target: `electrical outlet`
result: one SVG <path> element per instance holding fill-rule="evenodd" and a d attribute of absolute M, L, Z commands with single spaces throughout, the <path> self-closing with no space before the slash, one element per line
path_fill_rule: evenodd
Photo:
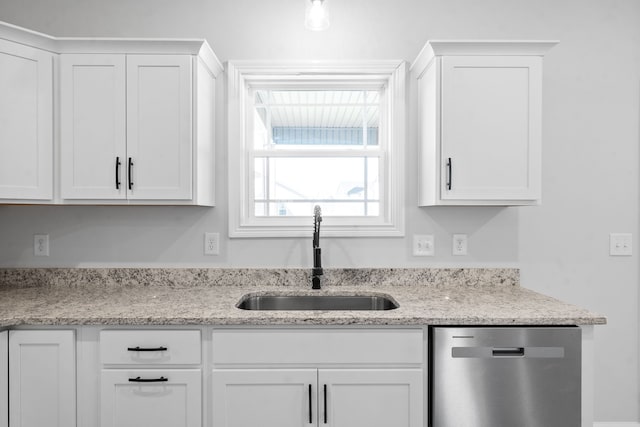
<path fill-rule="evenodd" d="M 610 233 L 610 256 L 632 256 L 632 233 Z"/>
<path fill-rule="evenodd" d="M 34 256 L 49 256 L 49 234 L 35 234 L 34 237 Z"/>
<path fill-rule="evenodd" d="M 434 235 L 413 235 L 413 256 L 434 256 L 435 252 L 434 243 Z"/>
<path fill-rule="evenodd" d="M 452 255 L 458 256 L 462 256 L 467 255 L 468 251 L 468 242 L 466 234 L 454 234 L 452 241 Z"/>
<path fill-rule="evenodd" d="M 207 232 L 204 235 L 204 255 L 219 255 L 219 233 Z"/>

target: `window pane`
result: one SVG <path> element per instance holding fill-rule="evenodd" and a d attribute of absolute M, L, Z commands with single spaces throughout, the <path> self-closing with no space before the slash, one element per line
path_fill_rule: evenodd
<path fill-rule="evenodd" d="M 268 214 L 266 210 L 266 203 L 255 203 L 254 212 L 255 216 L 267 216 Z"/>
<path fill-rule="evenodd" d="M 255 107 L 253 134 L 254 145 L 256 148 L 260 148 L 267 147 L 271 143 L 270 134 L 270 127 L 267 120 L 267 110 L 264 108 Z"/>
<path fill-rule="evenodd" d="M 297 90 L 259 90 L 255 92 L 254 148 L 266 148 L 269 143 L 274 147 L 295 145 L 320 147 L 325 146 L 373 145 L 378 145 L 379 108 L 380 94 L 375 91 Z"/>
<path fill-rule="evenodd" d="M 364 162 L 362 158 L 270 158 L 269 162 L 270 168 L 269 172 L 272 184 L 271 191 L 273 198 L 282 199 L 333 199 L 362 198 L 362 190 L 364 186 Z"/>
<path fill-rule="evenodd" d="M 266 185 L 268 181 L 266 177 L 267 163 L 267 159 L 265 158 L 255 159 L 254 166 L 254 189 L 255 199 L 266 199 Z"/>
<path fill-rule="evenodd" d="M 379 216 L 380 214 L 379 210 L 380 204 L 379 202 L 372 202 L 367 204 L 367 216 Z"/>
<path fill-rule="evenodd" d="M 255 215 L 279 216 L 283 215 L 304 216 L 313 211 L 313 205 L 320 204 L 323 208 L 323 213 L 330 216 L 335 215 L 358 216 L 371 215 L 367 204 L 379 201 L 379 158 L 355 157 L 306 158 L 302 157 L 269 158 L 261 157 L 254 160 L 256 205 Z M 266 213 L 262 208 L 258 209 L 257 204 L 269 203 L 269 209 Z"/>
<path fill-rule="evenodd" d="M 325 146 L 348 145 L 355 145 L 360 146 L 364 145 L 364 133 L 362 127 L 310 127 L 293 127 L 274 127 L 272 133 L 274 144 L 282 146 L 287 145 Z M 366 128 L 367 141 L 367 145 L 378 145 L 378 128 Z"/>
<path fill-rule="evenodd" d="M 367 158 L 367 195 L 367 199 L 372 200 L 379 200 L 379 182 L 380 177 L 379 172 L 379 158 Z"/>

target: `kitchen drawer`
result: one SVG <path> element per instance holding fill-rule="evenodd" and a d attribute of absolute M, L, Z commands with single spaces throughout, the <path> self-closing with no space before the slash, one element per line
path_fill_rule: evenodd
<path fill-rule="evenodd" d="M 102 427 L 144 426 L 164 427 L 202 427 L 202 374 L 200 369 L 139 369 L 135 370 L 103 369 L 101 375 L 101 403 L 100 414 Z"/>
<path fill-rule="evenodd" d="M 295 364 L 339 364 L 356 363 L 360 365 L 374 365 L 387 364 L 396 365 L 420 365 L 423 360 L 423 329 L 272 329 L 215 329 L 212 334 L 213 350 L 213 363 L 217 365 L 241 365 L 268 364 L 272 365 Z"/>
<path fill-rule="evenodd" d="M 106 330 L 100 332 L 100 344 L 101 362 L 105 364 L 126 365 L 170 365 L 199 364 L 201 360 L 201 335 L 199 330 Z"/>

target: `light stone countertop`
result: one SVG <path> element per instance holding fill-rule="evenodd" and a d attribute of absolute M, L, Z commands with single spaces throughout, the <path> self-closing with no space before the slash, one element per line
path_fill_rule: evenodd
<path fill-rule="evenodd" d="M 594 325 L 607 323 L 605 317 L 521 287 L 518 269 L 353 269 L 325 270 L 323 290 L 311 291 L 308 270 L 297 269 L 0 269 L 0 327 L 23 325 Z M 246 311 L 235 307 L 243 295 L 252 293 L 269 294 L 329 294 L 356 295 L 373 293 L 390 295 L 399 305 L 398 309 L 383 311 Z"/>

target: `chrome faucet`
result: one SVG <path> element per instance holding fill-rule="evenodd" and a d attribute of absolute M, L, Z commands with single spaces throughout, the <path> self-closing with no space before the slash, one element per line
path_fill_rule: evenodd
<path fill-rule="evenodd" d="M 322 222 L 321 209 L 319 205 L 314 206 L 314 228 L 312 246 L 313 244 L 313 258 L 312 281 L 312 289 L 321 289 L 320 280 L 319 276 L 323 275 L 323 271 L 321 263 L 321 249 L 319 245 L 320 233 L 320 223 Z"/>

